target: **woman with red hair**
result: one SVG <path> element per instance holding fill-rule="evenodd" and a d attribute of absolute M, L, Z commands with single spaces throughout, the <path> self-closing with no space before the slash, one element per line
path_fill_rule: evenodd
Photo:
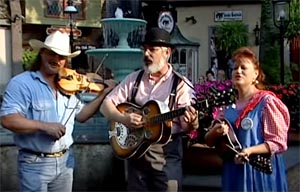
<path fill-rule="evenodd" d="M 238 93 L 235 104 L 229 107 L 224 110 L 224 119 L 214 122 L 205 136 L 206 141 L 209 146 L 218 146 L 221 140 L 231 132 L 233 132 L 237 143 L 239 144 L 237 148 L 230 149 L 230 144 L 224 145 L 231 151 L 233 155 L 223 155 L 223 164 L 222 187 L 224 191 L 288 191 L 285 170 L 285 164 L 282 153 L 287 150 L 287 136 L 290 119 L 288 110 L 284 103 L 271 92 L 263 90 L 264 74 L 259 65 L 259 62 L 254 52 L 250 49 L 246 47 L 241 47 L 233 55 L 232 59 L 234 63 L 232 75 L 232 82 Z M 265 161 L 267 159 L 268 167 L 272 169 L 267 172 L 258 169 L 250 163 L 255 159 L 263 156 Z"/>

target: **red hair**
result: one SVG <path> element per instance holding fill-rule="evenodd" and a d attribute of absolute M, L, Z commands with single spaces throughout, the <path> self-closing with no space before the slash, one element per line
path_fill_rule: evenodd
<path fill-rule="evenodd" d="M 258 70 L 258 75 L 256 79 L 259 82 L 254 85 L 259 89 L 263 89 L 264 87 L 263 83 L 265 79 L 265 75 L 262 70 L 260 66 L 259 62 L 256 55 L 254 51 L 247 47 L 242 47 L 238 49 L 233 53 L 232 59 L 235 64 L 235 65 L 239 65 L 243 63 L 245 59 L 250 60 L 256 70 Z"/>

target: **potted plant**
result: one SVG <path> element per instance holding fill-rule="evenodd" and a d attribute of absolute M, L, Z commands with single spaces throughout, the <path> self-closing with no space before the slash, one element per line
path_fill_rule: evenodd
<path fill-rule="evenodd" d="M 248 45 L 248 43 L 249 35 L 247 26 L 242 22 L 238 21 L 229 22 L 225 22 L 220 25 L 216 27 L 216 40 L 217 58 L 219 62 L 218 64 L 218 68 L 221 68 L 226 69 L 227 67 L 227 63 L 231 56 L 234 51 L 240 47 Z"/>
<path fill-rule="evenodd" d="M 248 41 L 249 35 L 247 27 L 245 24 L 239 21 L 235 21 L 237 22 L 225 22 L 218 26 L 217 25 L 216 34 L 216 46 L 218 50 L 226 52 L 228 55 L 232 55 L 233 52 L 240 47 L 248 45 Z"/>
<path fill-rule="evenodd" d="M 290 5 L 290 17 L 289 24 L 287 28 L 286 34 L 285 34 L 289 41 L 291 42 L 296 38 L 300 38 L 300 8 L 299 10 L 300 5 L 300 1 L 298 0 L 291 0 Z"/>

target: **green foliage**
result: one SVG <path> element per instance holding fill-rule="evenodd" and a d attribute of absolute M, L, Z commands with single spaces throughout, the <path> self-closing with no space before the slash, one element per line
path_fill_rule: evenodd
<path fill-rule="evenodd" d="M 38 53 L 32 50 L 28 49 L 23 51 L 22 60 L 23 68 L 24 70 L 28 70 L 31 66 L 32 64 L 35 60 L 38 54 Z"/>
<path fill-rule="evenodd" d="M 280 56 L 279 37 L 279 31 L 274 25 L 273 21 L 272 8 L 273 10 L 272 4 L 272 0 L 263 0 L 262 4 L 261 17 L 261 31 L 260 36 L 261 34 L 260 41 L 260 61 L 263 70 L 266 75 L 266 84 L 280 84 L 280 70 L 281 72 L 280 63 Z M 291 82 L 292 77 L 290 68 L 288 63 L 285 67 L 285 84 Z M 291 6 L 292 9 L 292 3 Z M 298 1 L 300 0 L 295 0 Z"/>
<path fill-rule="evenodd" d="M 266 76 L 266 80 L 267 84 L 280 84 L 280 58 L 279 47 L 276 43 L 273 47 L 269 47 L 265 49 L 265 56 L 263 59 L 262 64 L 262 68 Z"/>
<path fill-rule="evenodd" d="M 284 72 L 285 76 L 284 74 L 284 79 L 285 85 L 290 83 L 293 82 L 292 74 L 291 69 L 289 65 L 285 64 L 285 70 L 284 68 L 285 71 Z"/>
<path fill-rule="evenodd" d="M 275 31 L 277 34 L 278 30 L 274 25 L 273 21 L 272 8 L 272 0 L 264 0 L 262 3 L 261 16 L 260 35 L 260 39 L 261 47 L 267 46 L 265 47 L 272 46 L 274 43 L 276 39 L 277 41 L 278 37 L 274 38 L 275 34 Z"/>
<path fill-rule="evenodd" d="M 299 65 L 295 63 L 291 63 L 291 69 L 292 71 L 296 71 L 299 72 Z"/>
<path fill-rule="evenodd" d="M 287 29 L 286 34 L 285 34 L 288 39 L 291 40 L 295 37 L 300 36 L 300 1 L 298 0 L 291 0 L 290 7 L 290 22 Z"/>
<path fill-rule="evenodd" d="M 247 27 L 244 23 L 238 21 L 236 22 L 225 22 L 218 26 L 216 30 L 216 45 L 217 49 L 221 51 L 225 51 L 228 55 L 232 55 L 233 52 L 237 49 L 243 46 L 247 46 L 248 44 L 249 35 Z"/>
<path fill-rule="evenodd" d="M 280 84 L 280 76 L 281 72 L 280 63 L 280 56 L 279 45 L 275 44 L 274 46 L 266 48 L 265 51 L 265 57 L 262 64 L 262 69 L 264 72 L 266 76 L 266 83 L 269 84 Z M 292 82 L 292 77 L 290 67 L 287 65 L 286 64 L 284 68 L 285 76 L 284 74 L 285 84 Z"/>

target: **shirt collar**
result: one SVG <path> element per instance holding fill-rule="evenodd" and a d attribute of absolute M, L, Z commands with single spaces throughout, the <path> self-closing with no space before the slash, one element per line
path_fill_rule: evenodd
<path fill-rule="evenodd" d="M 37 79 L 46 84 L 48 83 L 44 80 L 44 79 L 40 71 L 32 71 L 30 72 L 33 79 Z"/>

